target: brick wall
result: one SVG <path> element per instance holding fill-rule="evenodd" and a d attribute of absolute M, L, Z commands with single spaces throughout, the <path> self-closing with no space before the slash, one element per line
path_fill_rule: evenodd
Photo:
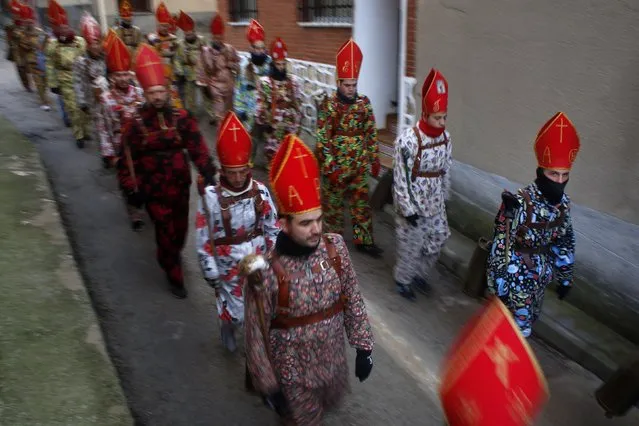
<path fill-rule="evenodd" d="M 343 43 L 351 37 L 352 32 L 351 28 L 311 27 L 300 27 L 297 22 L 298 18 L 297 1 L 293 0 L 257 0 L 257 18 L 265 30 L 267 47 L 269 47 L 275 37 L 281 37 L 285 42 L 289 50 L 289 57 L 321 63 L 334 64 L 336 52 Z M 226 25 L 226 41 L 240 50 L 248 50 L 249 46 L 245 36 L 246 26 L 232 26 Z M 229 7 L 229 0 L 218 0 L 218 8 L 226 23 L 230 22 Z"/>
<path fill-rule="evenodd" d="M 406 75 L 413 77 L 415 76 L 416 66 L 416 37 L 417 15 L 417 11 L 416 0 L 408 0 L 407 34 L 406 59 L 407 60 L 406 67 Z"/>

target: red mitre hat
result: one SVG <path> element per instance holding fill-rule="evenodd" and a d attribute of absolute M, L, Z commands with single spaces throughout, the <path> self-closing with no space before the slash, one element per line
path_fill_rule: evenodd
<path fill-rule="evenodd" d="M 101 30 L 100 26 L 96 20 L 89 13 L 85 11 L 80 21 L 81 33 L 87 44 L 91 44 L 99 41 L 101 37 Z"/>
<path fill-rule="evenodd" d="M 161 2 L 158 6 L 155 13 L 156 17 L 156 20 L 158 24 L 166 24 L 170 25 L 172 23 L 173 19 L 167 7 L 164 2 Z"/>
<path fill-rule="evenodd" d="M 186 32 L 190 32 L 194 30 L 195 26 L 194 20 L 187 14 L 181 10 L 176 23 L 179 28 L 183 31 Z"/>
<path fill-rule="evenodd" d="M 50 24 L 53 28 L 58 27 L 64 25 L 68 25 L 68 20 L 66 12 L 64 8 L 55 0 L 50 0 L 49 3 L 47 13 Z"/>
<path fill-rule="evenodd" d="M 127 0 L 121 0 L 119 11 L 120 18 L 123 19 L 132 19 L 133 9 L 131 3 Z"/>
<path fill-rule="evenodd" d="M 22 13 L 22 8 L 23 4 L 20 1 L 16 0 L 11 0 L 9 4 L 10 13 L 11 13 L 13 19 L 15 20 L 19 20 Z"/>
<path fill-rule="evenodd" d="M 360 48 L 351 38 L 340 47 L 336 56 L 336 64 L 337 78 L 338 80 L 347 79 L 358 79 L 363 59 L 363 55 Z"/>
<path fill-rule="evenodd" d="M 513 319 L 512 315 L 498 298 L 493 297 L 465 326 L 446 356 L 441 377 L 440 398 L 448 426 L 519 426 L 530 425 L 549 397 L 547 382 L 535 356 Z"/>
<path fill-rule="evenodd" d="M 106 65 L 109 73 L 129 71 L 131 67 L 131 56 L 128 48 L 116 33 L 111 30 L 107 37 L 108 41 L 105 47 L 106 53 Z"/>
<path fill-rule="evenodd" d="M 218 12 L 212 19 L 210 27 L 211 33 L 213 35 L 223 35 L 225 30 L 224 26 L 224 22 L 220 14 Z"/>
<path fill-rule="evenodd" d="M 246 34 L 247 39 L 251 45 L 259 41 L 265 41 L 265 32 L 263 27 L 256 19 L 252 19 L 247 29 Z"/>
<path fill-rule="evenodd" d="M 288 56 L 288 52 L 287 47 L 283 40 L 278 36 L 273 42 L 271 46 L 271 56 L 273 60 L 285 60 Z"/>
<path fill-rule="evenodd" d="M 27 21 L 34 21 L 35 19 L 35 14 L 34 9 L 30 7 L 31 6 L 25 4 L 21 4 L 20 7 L 19 18 L 23 23 Z"/>
<path fill-rule="evenodd" d="M 320 176 L 318 163 L 312 151 L 295 134 L 289 134 L 284 139 L 270 164 L 269 179 L 276 200 L 278 204 L 278 212 L 285 214 L 301 214 L 321 208 L 320 189 Z"/>
<path fill-rule="evenodd" d="M 144 90 L 154 86 L 166 86 L 167 82 L 164 72 L 164 65 L 156 49 L 146 43 L 142 43 L 138 48 L 134 60 L 134 69 L 137 79 Z"/>
<path fill-rule="evenodd" d="M 573 124 L 563 112 L 558 112 L 541 128 L 537 135 L 534 146 L 536 157 L 540 168 L 562 171 L 569 171 L 571 168 L 580 148 L 580 143 L 578 134 Z"/>
<path fill-rule="evenodd" d="M 237 167 L 243 167 L 248 166 L 252 143 L 250 136 L 234 112 L 229 111 L 221 124 L 217 139 L 217 151 L 220 163 L 224 167 L 232 168 Z"/>
<path fill-rule="evenodd" d="M 433 68 L 426 78 L 422 87 L 422 110 L 429 114 L 443 112 L 447 112 L 448 108 L 448 85 L 447 81 L 441 72 Z"/>

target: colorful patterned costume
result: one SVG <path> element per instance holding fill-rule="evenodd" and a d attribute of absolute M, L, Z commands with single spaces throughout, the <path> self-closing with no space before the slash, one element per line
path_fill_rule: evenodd
<path fill-rule="evenodd" d="M 296 76 L 288 74 L 283 79 L 274 77 L 272 70 L 271 75 L 259 78 L 257 108 L 255 115 L 255 122 L 262 126 L 269 126 L 273 130 L 264 133 L 265 141 L 264 152 L 269 164 L 284 137 L 288 134 L 299 134 L 302 115 L 300 110 L 302 95 L 301 83 Z M 278 38 L 273 42 L 271 49 L 271 57 L 273 61 L 286 60 L 288 55 L 287 48 L 282 39 Z"/>
<path fill-rule="evenodd" d="M 198 63 L 196 83 L 203 88 L 207 97 L 205 104 L 209 118 L 214 123 L 218 124 L 233 107 L 233 91 L 235 84 L 235 76 L 239 71 L 239 57 L 235 48 L 229 44 L 223 42 L 218 50 L 214 44 L 202 47 L 202 52 Z M 220 15 L 216 14 L 211 23 L 211 33 L 215 36 L 221 36 L 224 32 L 224 24 Z"/>
<path fill-rule="evenodd" d="M 172 106 L 175 108 L 182 108 L 183 104 L 180 98 L 177 86 L 174 84 L 176 80 L 176 54 L 178 46 L 178 38 L 169 32 L 165 34 L 155 33 L 150 33 L 147 37 L 151 45 L 153 45 L 162 59 L 164 66 L 164 74 L 168 82 L 172 83 L 171 86 L 171 92 Z M 156 18 L 158 25 L 171 25 L 173 18 L 162 1 L 156 9 Z"/>
<path fill-rule="evenodd" d="M 23 27 L 20 17 L 23 12 L 23 4 L 17 0 L 10 0 L 9 7 L 12 18 L 12 22 L 5 26 L 5 32 L 8 46 L 7 59 L 14 62 L 20 80 L 23 86 L 26 90 L 31 91 L 30 83 L 28 78 L 27 69 L 20 57 L 19 44 L 20 37 Z"/>
<path fill-rule="evenodd" d="M 344 204 L 346 200 L 349 204 L 353 231 L 354 244 L 368 246 L 373 245 L 372 210 L 369 204 L 368 182 L 372 164 L 379 164 L 376 122 L 370 101 L 366 96 L 360 95 L 348 103 L 337 92 L 326 100 L 319 112 L 316 150 L 323 176 L 323 207 L 325 228 L 326 232 L 344 233 Z M 338 79 L 357 79 L 362 61 L 361 51 L 353 41 L 349 40 L 340 49 L 337 55 L 337 67 Z"/>
<path fill-rule="evenodd" d="M 26 79 L 32 78 L 35 84 L 40 100 L 42 106 L 49 106 L 49 100 L 46 79 L 46 73 L 38 68 L 38 52 L 42 50 L 44 33 L 42 29 L 34 26 L 34 12 L 32 8 L 26 5 L 22 5 L 21 14 L 21 20 L 22 26 L 21 30 L 13 34 L 16 39 L 18 53 L 17 57 L 26 74 Z"/>
<path fill-rule="evenodd" d="M 323 234 L 317 247 L 310 253 L 295 254 L 284 248 L 292 244 L 292 238 L 282 231 L 278 236 L 275 248 L 268 254 L 266 267 L 257 275 L 259 283 L 253 281 L 254 275 L 250 274 L 246 300 L 246 344 L 248 369 L 257 390 L 265 395 L 282 393 L 290 409 L 289 425 L 320 425 L 324 411 L 337 404 L 349 389 L 344 333 L 346 331 L 350 345 L 358 349 L 358 358 L 361 352 L 369 357 L 373 347 L 373 337 L 365 306 L 347 248 L 341 236 L 334 234 Z M 295 135 L 289 135 L 283 142 L 272 163 L 270 173 L 271 186 L 274 190 L 280 214 L 293 215 L 320 210 L 319 169 L 312 153 Z M 367 378 L 370 370 L 360 380 Z"/>
<path fill-rule="evenodd" d="M 238 77 L 236 83 L 234 95 L 234 111 L 242 120 L 244 126 L 253 138 L 253 151 L 256 148 L 254 128 L 255 114 L 257 104 L 259 81 L 260 77 L 267 76 L 270 70 L 271 62 L 270 56 L 267 56 L 265 62 L 261 65 L 256 65 L 249 60 Z M 251 45 L 264 41 L 265 37 L 263 27 L 256 20 L 252 20 L 247 30 L 247 39 Z M 256 155 L 252 152 L 252 161 Z"/>
<path fill-rule="evenodd" d="M 235 345 L 234 335 L 225 337 L 226 328 L 242 325 L 244 321 L 244 283 L 238 274 L 239 263 L 248 253 L 264 254 L 272 247 L 279 232 L 277 212 L 273 201 L 267 187 L 249 176 L 245 186 L 239 190 L 225 183 L 224 179 L 215 187 L 207 187 L 204 193 L 205 207 L 201 198 L 196 219 L 196 241 L 199 259 L 205 279 L 214 286 L 217 300 L 217 311 L 222 329 L 222 338 L 232 352 Z M 251 138 L 233 112 L 229 112 L 222 124 L 217 139 L 217 151 L 221 166 L 226 169 L 247 167 L 251 148 Z M 212 245 L 210 231 L 214 232 Z"/>
<path fill-rule="evenodd" d="M 85 55 L 79 57 L 75 60 L 73 72 L 74 78 L 74 88 L 76 97 L 76 101 L 79 108 L 88 107 L 90 117 L 95 118 L 96 110 L 100 94 L 106 87 L 106 63 L 102 55 L 93 59 L 88 51 Z M 86 11 L 81 21 L 82 35 L 88 46 L 96 43 L 100 43 L 102 38 L 99 23 Z"/>
<path fill-rule="evenodd" d="M 195 115 L 197 108 L 197 97 L 196 70 L 201 50 L 205 43 L 204 39 L 200 36 L 196 36 L 195 40 L 191 42 L 184 39 L 178 41 L 177 51 L 175 63 L 175 71 L 177 76 L 183 78 L 183 100 L 186 109 Z M 194 31 L 195 25 L 193 19 L 180 10 L 180 15 L 177 24 L 185 33 Z"/>
<path fill-rule="evenodd" d="M 128 0 L 122 0 L 120 3 L 119 13 L 121 21 L 127 22 L 126 24 L 120 23 L 120 25 L 113 28 L 116 33 L 128 48 L 130 55 L 134 55 L 135 52 L 140 43 L 144 42 L 144 37 L 139 27 L 130 25 L 133 17 L 133 8 Z"/>
<path fill-rule="evenodd" d="M 559 286 L 568 287 L 572 286 L 575 248 L 575 239 L 570 212 L 570 200 L 564 193 L 559 204 L 555 205 L 546 199 L 535 182 L 515 193 L 518 206 L 512 210 L 512 221 L 507 218 L 506 206 L 503 202 L 495 220 L 495 233 L 489 257 L 487 274 L 489 290 L 501 298 L 504 303 L 512 313 L 524 336 L 530 336 L 533 324 L 540 315 L 546 286 L 554 279 L 558 280 Z M 573 125 L 563 113 L 557 113 L 539 132 L 535 145 L 540 169 L 569 170 L 579 149 L 579 139 Z"/>
<path fill-rule="evenodd" d="M 47 45 L 47 60 L 46 64 L 47 70 L 47 82 L 50 89 L 57 89 L 62 97 L 64 102 L 65 108 L 71 120 L 74 138 L 79 142 L 84 140 L 89 134 L 89 121 L 87 116 L 79 107 L 76 102 L 76 96 L 73 83 L 73 65 L 76 59 L 86 53 L 86 41 L 81 37 L 75 36 L 71 30 L 64 30 L 68 33 L 68 40 L 62 42 L 62 35 L 55 39 L 49 41 Z M 50 0 L 48 11 L 50 22 L 55 23 L 58 27 L 63 26 L 68 22 L 65 10 L 54 0 Z"/>
<path fill-rule="evenodd" d="M 130 198 L 133 205 L 145 203 L 147 211 L 155 226 L 158 262 L 167 274 L 175 294 L 179 297 L 186 297 L 182 267 L 181 254 L 188 226 L 189 201 L 191 178 L 191 172 L 185 150 L 200 172 L 211 183 L 215 172 L 208 150 L 198 127 L 196 119 L 183 109 L 159 111 L 151 105 L 146 104 L 137 110 L 133 117 L 124 124 L 122 132 L 122 157 L 118 163 L 118 174 L 121 187 Z M 143 44 L 138 50 L 134 61 L 138 81 L 145 90 L 151 87 L 164 84 L 163 63 L 153 48 Z M 127 158 L 129 149 L 135 176 L 132 175 Z"/>
<path fill-rule="evenodd" d="M 397 253 L 394 275 L 399 290 L 410 292 L 410 287 L 420 281 L 425 282 L 427 274 L 438 259 L 441 249 L 450 235 L 447 219 L 445 201 L 449 198 L 450 188 L 450 170 L 452 162 L 450 134 L 441 128 L 432 133 L 422 119 L 415 128 L 408 129 L 395 141 L 393 195 L 394 205 L 397 212 L 396 223 Z M 442 74 L 433 69 L 425 80 L 422 90 L 422 109 L 428 114 L 446 111 L 448 99 L 447 83 Z"/>
<path fill-rule="evenodd" d="M 101 107 L 96 117 L 96 124 L 98 129 L 100 140 L 100 153 L 102 157 L 109 158 L 117 157 L 120 150 L 121 126 L 145 101 L 144 94 L 142 89 L 133 85 L 129 85 L 126 91 L 121 91 L 114 87 L 107 91 L 103 92 L 100 96 Z"/>

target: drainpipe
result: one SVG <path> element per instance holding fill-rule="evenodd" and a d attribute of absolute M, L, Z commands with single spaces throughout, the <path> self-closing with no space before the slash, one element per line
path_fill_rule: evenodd
<path fill-rule="evenodd" d="M 404 78 L 406 71 L 407 30 L 408 8 L 408 0 L 400 0 L 400 22 L 399 65 L 398 79 L 399 95 L 399 100 L 398 105 L 399 109 L 398 114 L 398 122 L 397 135 L 401 134 L 403 130 L 406 126 L 403 115 L 407 107 L 406 102 L 406 95 L 405 91 Z"/>
<path fill-rule="evenodd" d="M 102 30 L 102 32 L 106 37 L 106 34 L 108 30 L 108 26 L 106 12 L 105 0 L 96 0 L 97 2 L 98 12 L 100 25 Z"/>

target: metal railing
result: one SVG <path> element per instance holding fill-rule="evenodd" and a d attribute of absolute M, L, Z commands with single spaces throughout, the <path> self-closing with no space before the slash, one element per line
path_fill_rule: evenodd
<path fill-rule="evenodd" d="M 329 23 L 353 23 L 353 0 L 298 0 L 298 22 Z"/>
<path fill-rule="evenodd" d="M 251 19 L 257 19 L 257 7 L 256 0 L 229 0 L 229 9 L 231 22 L 247 22 Z"/>

